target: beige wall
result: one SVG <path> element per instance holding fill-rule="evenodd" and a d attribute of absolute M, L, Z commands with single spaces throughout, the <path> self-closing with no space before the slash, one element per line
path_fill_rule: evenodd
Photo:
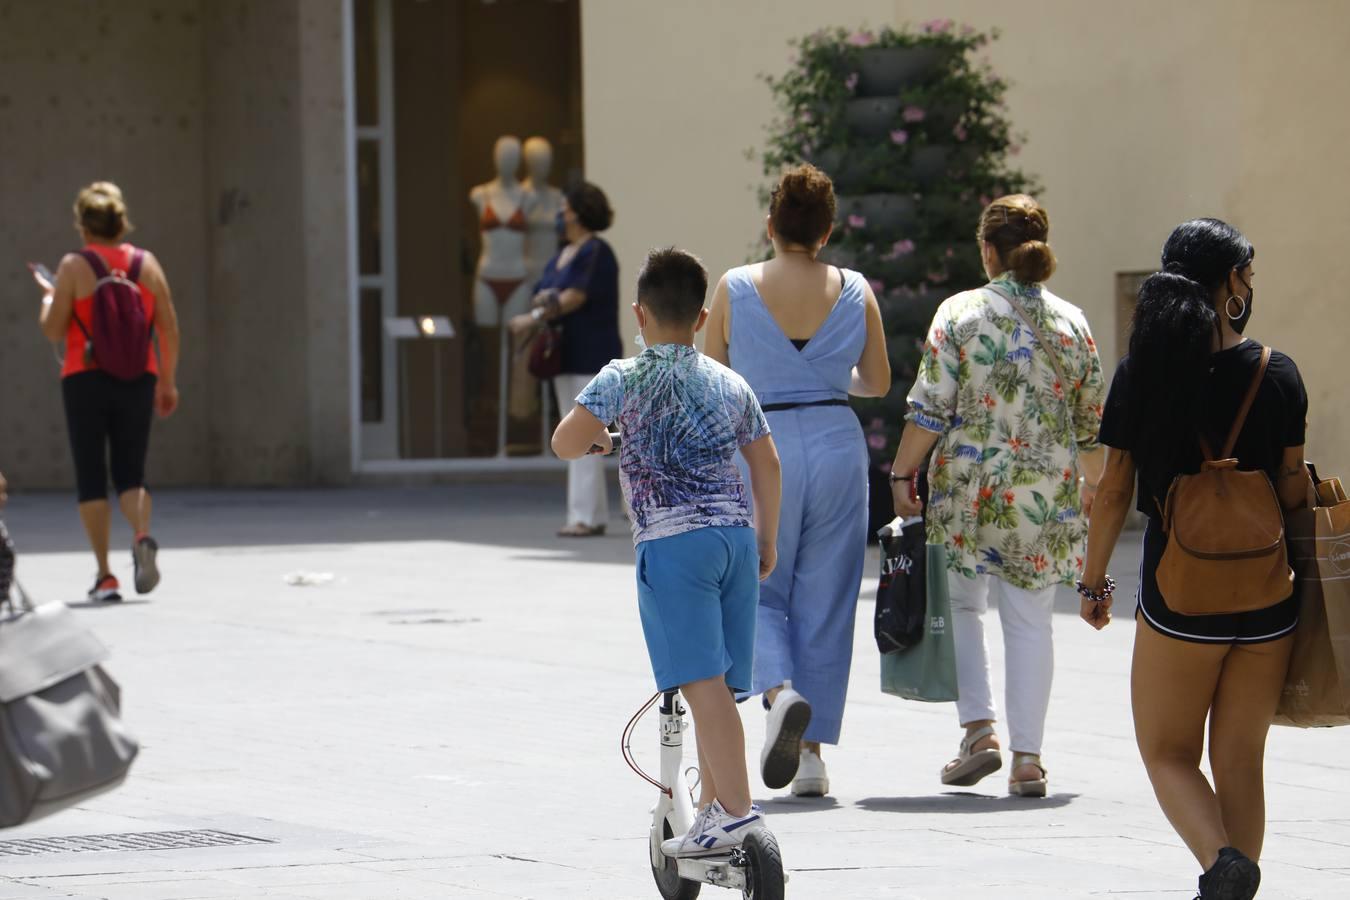
<path fill-rule="evenodd" d="M 1029 138 L 1018 164 L 1041 177 L 1061 268 L 1051 287 L 1087 310 L 1109 365 L 1116 357 L 1114 273 L 1155 267 L 1162 242 L 1176 223 L 1201 214 L 1225 218 L 1245 231 L 1257 247 L 1257 304 L 1250 334 L 1291 354 L 1303 370 L 1311 398 L 1309 453 L 1325 470 L 1350 474 L 1350 421 L 1340 415 L 1340 344 L 1350 332 L 1350 310 L 1332 286 L 1341 248 L 1350 243 L 1350 189 L 1341 173 L 1350 127 L 1343 115 L 1344 48 L 1350 45 L 1350 8 L 1336 0 L 1200 0 L 1185 4 L 1155 0 L 1120 3 L 1045 0 L 1023 5 L 985 0 L 813 0 L 690 0 L 679 5 L 653 0 L 583 0 L 583 42 L 587 175 L 610 191 L 618 216 L 611 237 L 623 265 L 626 303 L 642 254 L 653 245 L 676 243 L 701 253 L 714 275 L 743 261 L 763 219 L 753 191 L 762 176 L 743 151 L 759 146 L 773 110 L 761 74 L 785 69 L 789 39 L 824 25 L 886 25 L 944 16 L 1004 32 L 989 54 L 998 71 L 1013 82 L 1008 99 L 1014 125 Z"/>

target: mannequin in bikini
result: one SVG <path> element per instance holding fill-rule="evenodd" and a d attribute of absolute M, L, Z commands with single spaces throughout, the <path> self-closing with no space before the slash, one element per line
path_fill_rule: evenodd
<path fill-rule="evenodd" d="M 553 161 L 553 148 L 545 138 L 536 136 L 526 140 L 524 144 L 525 165 L 528 176 L 523 185 L 526 197 L 528 231 L 525 248 L 527 279 L 531 286 L 538 283 L 549 260 L 557 253 L 559 242 L 558 218 L 561 214 L 563 198 L 562 192 L 548 183 Z"/>
<path fill-rule="evenodd" d="M 475 322 L 484 333 L 484 346 L 500 348 L 501 340 L 498 330 L 511 316 L 529 311 L 532 282 L 528 277 L 526 259 L 526 239 L 529 228 L 530 198 L 517 176 L 522 159 L 522 146 L 518 138 L 507 135 L 496 140 L 493 156 L 496 177 L 491 181 L 475 186 L 468 197 L 478 212 L 481 248 L 476 271 L 474 313 Z M 526 354 L 511 352 L 506 370 L 508 385 L 506 403 L 510 420 L 510 437 L 537 440 L 539 410 L 536 381 L 528 373 Z"/>
<path fill-rule="evenodd" d="M 474 314 L 479 327 L 498 327 L 512 315 L 528 311 L 529 291 L 526 274 L 525 249 L 528 210 L 526 192 L 516 176 L 522 157 L 521 143 L 515 136 L 502 136 L 495 144 L 493 157 L 497 175 L 493 180 L 476 186 L 470 191 L 469 200 L 477 208 L 481 239 L 481 248 L 476 273 Z"/>

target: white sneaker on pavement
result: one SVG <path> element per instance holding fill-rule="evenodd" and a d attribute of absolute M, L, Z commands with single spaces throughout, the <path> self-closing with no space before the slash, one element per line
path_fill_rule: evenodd
<path fill-rule="evenodd" d="M 719 802 L 715 801 L 698 813 L 688 834 L 663 841 L 660 851 L 669 858 L 686 858 L 724 854 L 741 845 L 747 835 L 766 826 L 760 806 L 752 805 L 748 815 L 737 817 L 729 815 Z"/>
<path fill-rule="evenodd" d="M 802 695 L 785 685 L 775 698 L 766 716 L 766 737 L 761 756 L 761 773 L 764 784 L 771 789 L 779 789 L 791 783 L 798 768 L 801 751 L 801 739 L 811 719 L 811 708 L 809 703 Z"/>
<path fill-rule="evenodd" d="M 829 781 L 825 764 L 819 755 L 808 749 L 802 749 L 800 757 L 800 761 L 796 775 L 792 782 L 791 794 L 801 797 L 822 797 L 829 793 Z"/>

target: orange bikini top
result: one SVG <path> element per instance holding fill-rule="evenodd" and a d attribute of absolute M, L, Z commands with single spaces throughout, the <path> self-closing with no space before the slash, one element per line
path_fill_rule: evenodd
<path fill-rule="evenodd" d="M 517 207 L 512 216 L 503 224 L 497 215 L 490 201 L 486 201 L 480 224 L 480 230 L 489 231 L 504 227 L 511 230 L 522 232 L 527 231 L 528 227 L 523 210 L 523 203 Z"/>

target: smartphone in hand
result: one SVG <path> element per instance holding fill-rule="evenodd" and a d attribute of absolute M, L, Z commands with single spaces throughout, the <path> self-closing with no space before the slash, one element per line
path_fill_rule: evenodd
<path fill-rule="evenodd" d="M 55 284 L 55 276 L 44 264 L 40 263 L 29 262 L 28 267 L 33 275 L 35 280 L 44 290 L 51 290 Z"/>

